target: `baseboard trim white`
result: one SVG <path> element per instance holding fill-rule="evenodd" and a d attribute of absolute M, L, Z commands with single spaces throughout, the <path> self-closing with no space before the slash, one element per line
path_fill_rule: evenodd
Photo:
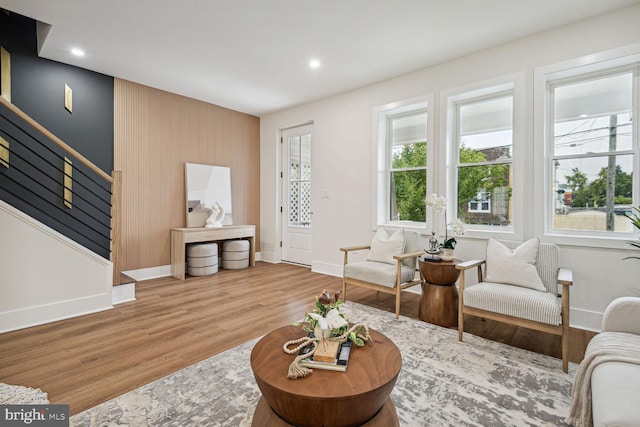
<path fill-rule="evenodd" d="M 311 271 L 332 276 L 338 277 L 342 278 L 343 274 L 343 266 L 339 265 L 321 262 L 313 261 L 311 267 Z"/>
<path fill-rule="evenodd" d="M 113 287 L 112 296 L 112 304 L 116 305 L 137 300 L 136 299 L 135 294 L 135 283 L 126 283 L 128 284 L 123 284 Z"/>
<path fill-rule="evenodd" d="M 84 315 L 112 309 L 111 292 L 98 295 L 93 295 L 88 297 L 59 302 L 0 313 L 0 333 L 8 332 L 58 321 Z"/>
<path fill-rule="evenodd" d="M 572 308 L 570 310 L 570 326 L 572 327 L 595 332 L 600 332 L 601 328 L 603 313 L 580 309 Z"/>
<path fill-rule="evenodd" d="M 135 280 L 140 281 L 171 276 L 171 265 L 164 265 L 160 266 L 124 271 L 123 273 Z M 255 258 L 256 261 L 261 261 L 261 254 L 256 251 Z"/>
<path fill-rule="evenodd" d="M 162 265 L 164 266 L 159 266 L 139 269 L 126 271 L 123 271 L 123 273 L 137 281 L 147 280 L 164 277 L 171 276 L 171 265 Z"/>

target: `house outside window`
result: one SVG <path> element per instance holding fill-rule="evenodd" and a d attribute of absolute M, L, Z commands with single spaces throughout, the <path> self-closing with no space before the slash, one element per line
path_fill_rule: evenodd
<path fill-rule="evenodd" d="M 491 210 L 491 200 L 490 193 L 486 191 L 482 190 L 475 197 L 469 201 L 468 208 L 468 212 L 473 213 L 479 213 L 490 214 Z"/>
<path fill-rule="evenodd" d="M 428 142 L 428 123 L 427 104 L 422 102 L 380 111 L 378 115 L 378 126 L 379 130 L 378 141 L 378 213 L 377 224 L 384 224 L 423 227 L 426 221 L 427 172 L 428 152 L 430 148 Z"/>
<path fill-rule="evenodd" d="M 549 222 L 551 230 L 568 234 L 589 235 L 629 233 L 633 231 L 632 225 L 625 215 L 634 204 L 634 194 L 638 193 L 637 144 L 635 138 L 634 99 L 637 95 L 638 66 L 631 66 L 569 76 L 547 81 L 548 101 L 548 128 L 549 174 L 551 178 L 546 189 L 547 199 L 551 201 L 548 215 L 552 218 Z"/>
<path fill-rule="evenodd" d="M 457 187 L 455 207 L 458 218 L 465 222 L 470 229 L 501 228 L 512 227 L 513 223 L 512 193 L 513 167 L 513 85 L 502 86 L 484 89 L 481 95 L 474 93 L 458 95 L 453 103 L 452 113 L 454 125 L 452 129 L 453 154 L 452 162 L 456 172 L 455 180 Z"/>

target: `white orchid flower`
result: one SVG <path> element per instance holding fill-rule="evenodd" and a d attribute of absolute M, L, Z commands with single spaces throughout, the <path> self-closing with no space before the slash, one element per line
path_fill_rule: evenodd
<path fill-rule="evenodd" d="M 327 312 L 326 317 L 322 317 L 320 314 L 314 313 L 308 313 L 308 315 L 317 321 L 319 326 L 321 330 L 329 330 L 338 329 L 348 324 L 348 323 L 344 318 L 340 316 L 340 312 L 335 308 Z"/>
<path fill-rule="evenodd" d="M 453 232 L 457 235 L 463 235 L 465 231 L 465 223 L 459 219 L 457 218 L 451 222 Z"/>
<path fill-rule="evenodd" d="M 435 209 L 438 213 L 442 213 L 446 211 L 446 198 L 442 196 L 438 196 L 438 195 L 434 193 L 426 199 L 425 202 L 427 206 L 434 207 Z"/>

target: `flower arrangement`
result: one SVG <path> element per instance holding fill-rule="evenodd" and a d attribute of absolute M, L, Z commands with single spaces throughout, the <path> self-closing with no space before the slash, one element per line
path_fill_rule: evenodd
<path fill-rule="evenodd" d="M 457 235 L 463 235 L 465 231 L 465 224 L 459 219 L 455 219 L 450 223 L 447 222 L 447 202 L 445 198 L 434 193 L 425 200 L 426 205 L 432 207 L 436 212 L 444 214 L 445 226 L 445 238 L 440 247 L 446 249 L 455 249 L 457 242 L 455 237 L 448 238 L 448 226 L 451 225 L 453 232 Z"/>
<path fill-rule="evenodd" d="M 340 310 L 341 301 L 339 299 L 339 291 L 332 294 L 325 289 L 320 296 L 316 296 L 315 308 L 310 312 L 305 313 L 305 318 L 303 322 L 295 322 L 296 327 L 304 322 L 303 329 L 308 335 L 299 339 L 287 341 L 283 346 L 283 351 L 288 354 L 297 354 L 303 348 L 307 346 L 314 347 L 308 352 L 298 355 L 289 367 L 288 378 L 293 379 L 302 378 L 311 374 L 312 370 L 300 365 L 300 361 L 311 356 L 315 353 L 319 342 L 325 341 L 332 341 L 345 342 L 348 338 L 357 346 L 364 346 L 366 341 L 372 341 L 368 327 L 363 324 L 349 325 L 349 321 Z"/>
<path fill-rule="evenodd" d="M 316 296 L 315 306 L 312 312 L 305 313 L 305 321 L 308 325 L 303 325 L 303 329 L 307 332 L 311 332 L 318 335 L 318 328 L 323 331 L 322 334 L 325 338 L 339 336 L 346 332 L 348 325 L 348 320 L 340 310 L 340 306 L 342 302 L 339 298 L 339 291 L 332 295 L 325 289 L 320 296 Z"/>
<path fill-rule="evenodd" d="M 635 227 L 640 230 L 640 207 L 633 207 L 634 212 L 627 216 L 632 223 L 634 227 Z M 640 242 L 633 241 L 629 241 L 628 244 L 638 249 L 640 249 Z M 628 257 L 623 258 L 625 259 L 640 259 L 640 257 L 638 256 L 630 256 Z"/>

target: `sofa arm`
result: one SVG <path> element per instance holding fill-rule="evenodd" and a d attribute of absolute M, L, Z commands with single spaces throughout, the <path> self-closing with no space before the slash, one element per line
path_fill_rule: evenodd
<path fill-rule="evenodd" d="M 636 297 L 620 297 L 615 299 L 609 304 L 604 313 L 601 326 L 602 332 L 608 331 L 611 332 L 625 332 L 640 335 L 640 298 Z"/>

